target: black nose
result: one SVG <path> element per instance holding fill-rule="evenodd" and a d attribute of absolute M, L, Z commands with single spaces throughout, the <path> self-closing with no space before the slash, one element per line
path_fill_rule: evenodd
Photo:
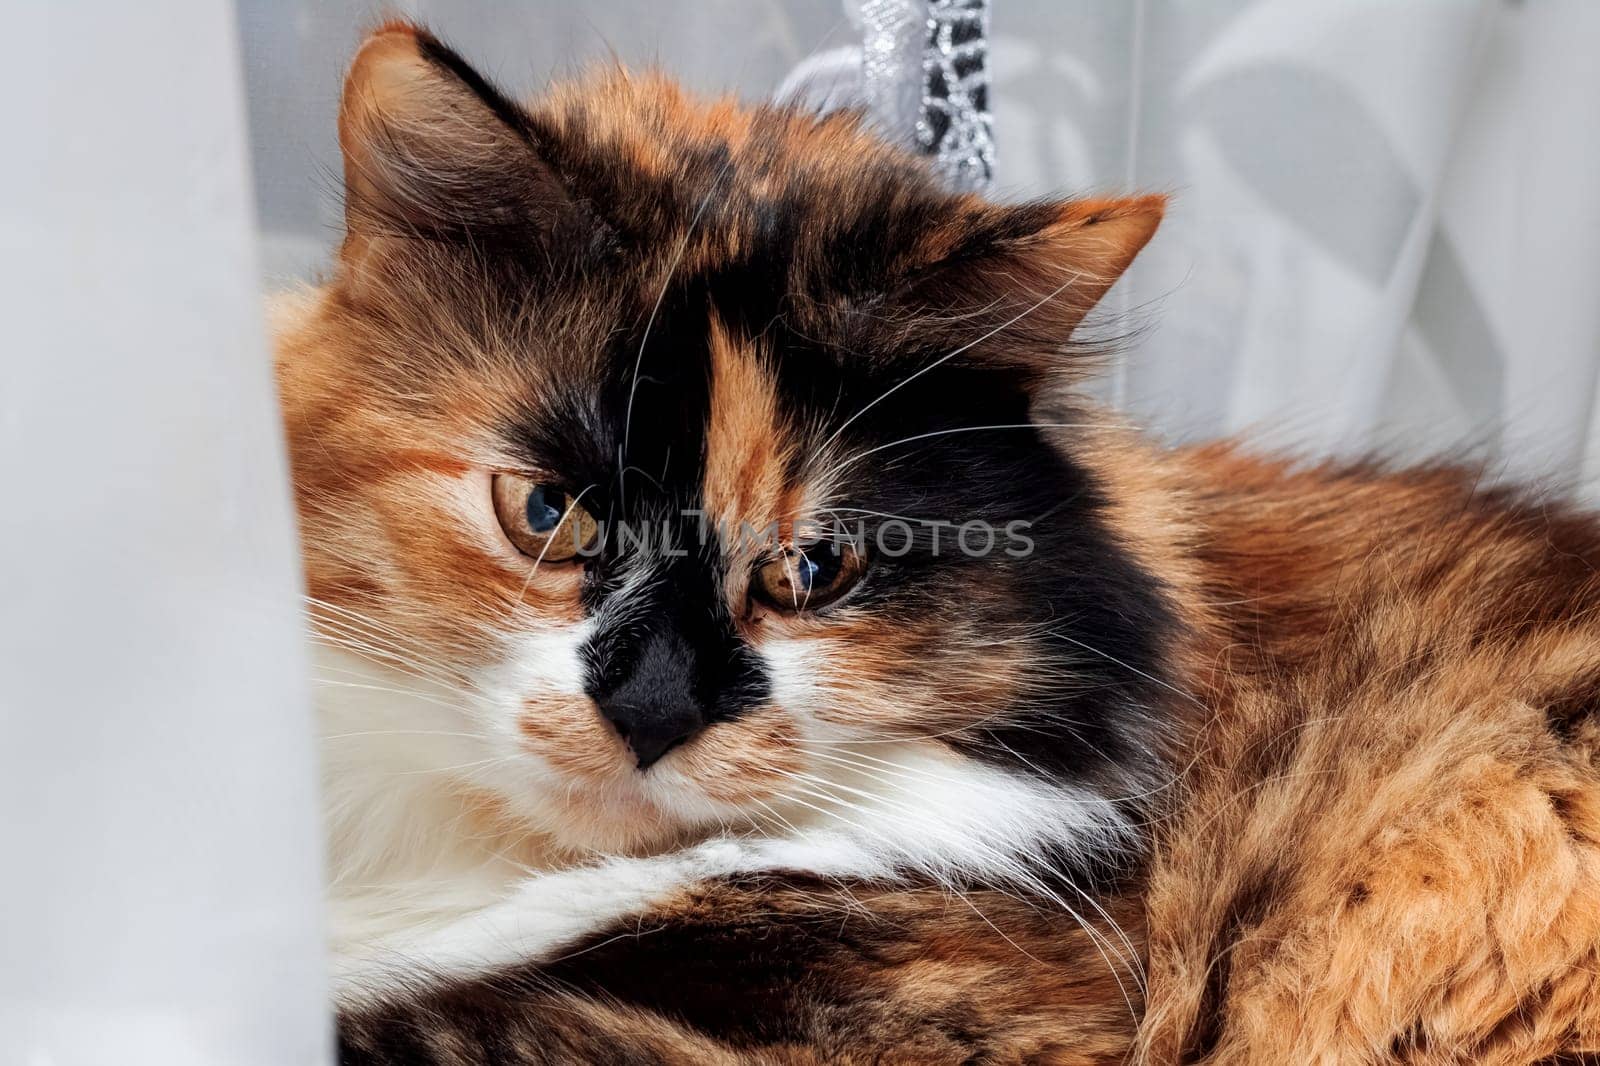
<path fill-rule="evenodd" d="M 641 770 L 648 768 L 670 750 L 694 736 L 705 726 L 705 718 L 693 703 L 652 699 L 649 694 L 639 693 L 625 694 L 627 687 L 596 702 L 602 713 L 629 746 Z"/>
<path fill-rule="evenodd" d="M 589 691 L 601 712 L 631 748 L 641 770 L 649 767 L 674 747 L 686 741 L 703 729 L 708 722 L 692 686 L 692 651 L 677 633 L 664 629 L 645 639 L 627 676 L 609 688 Z"/>

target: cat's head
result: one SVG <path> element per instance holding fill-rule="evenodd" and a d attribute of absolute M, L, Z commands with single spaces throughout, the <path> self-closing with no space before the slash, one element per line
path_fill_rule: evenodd
<path fill-rule="evenodd" d="M 520 106 L 423 31 L 393 24 L 368 39 L 349 74 L 340 115 L 348 225 L 333 276 L 281 337 L 279 363 L 311 593 L 322 639 L 385 665 L 383 674 L 347 683 L 402 690 L 433 708 L 425 727 L 385 720 L 379 732 L 437 734 L 438 775 L 575 848 L 643 849 L 725 824 L 848 813 L 892 775 L 997 768 L 1020 779 L 1113 793 L 1147 768 L 1172 622 L 1161 586 L 1117 535 L 1106 484 L 1072 450 L 1084 415 L 1049 399 L 1084 356 L 1070 335 L 1157 227 L 1160 198 L 996 205 L 942 190 L 918 160 L 875 139 L 852 117 L 691 99 L 663 78 L 611 72 Z"/>

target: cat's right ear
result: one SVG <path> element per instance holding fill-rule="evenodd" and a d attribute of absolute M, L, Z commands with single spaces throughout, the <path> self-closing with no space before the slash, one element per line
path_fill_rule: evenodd
<path fill-rule="evenodd" d="M 574 218 L 575 206 L 562 182 L 540 156 L 525 112 L 424 29 L 404 22 L 390 22 L 372 33 L 361 46 L 346 78 L 339 115 L 339 139 L 344 161 L 346 240 L 341 253 L 348 262 L 359 261 L 372 242 L 387 239 L 441 241 L 488 246 L 499 240 L 526 240 L 541 234 L 550 239 Z"/>

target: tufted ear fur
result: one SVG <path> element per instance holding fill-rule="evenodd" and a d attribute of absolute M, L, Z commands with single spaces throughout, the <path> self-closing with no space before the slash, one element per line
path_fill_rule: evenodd
<path fill-rule="evenodd" d="M 930 229 L 909 258 L 926 264 L 912 268 L 887 300 L 888 319 L 905 332 L 899 343 L 911 349 L 951 352 L 962 348 L 964 360 L 1035 370 L 1051 370 L 1075 329 L 1153 236 L 1164 212 L 1165 197 L 1151 195 L 1115 200 L 1046 201 L 1014 207 L 971 201 L 946 224 Z"/>
<path fill-rule="evenodd" d="M 389 238 L 484 244 L 560 240 L 561 231 L 583 223 L 582 214 L 554 171 L 541 156 L 526 113 L 427 31 L 403 22 L 391 22 L 371 33 L 360 49 L 346 78 L 339 116 L 339 139 L 344 159 L 346 238 L 343 254 L 347 262 L 358 260 L 371 241 Z"/>

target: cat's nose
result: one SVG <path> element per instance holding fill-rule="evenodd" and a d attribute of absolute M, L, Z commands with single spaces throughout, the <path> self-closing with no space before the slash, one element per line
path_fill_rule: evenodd
<path fill-rule="evenodd" d="M 661 699 L 658 695 L 637 691 L 635 686 L 624 686 L 620 691 L 596 700 L 602 714 L 631 749 L 640 770 L 647 769 L 670 750 L 688 740 L 706 726 L 705 716 L 692 702 L 679 699 Z"/>
<path fill-rule="evenodd" d="M 673 626 L 659 623 L 628 656 L 620 677 L 613 677 L 608 685 L 590 687 L 589 693 L 603 716 L 630 747 L 641 770 L 648 768 L 674 747 L 685 742 L 706 727 L 707 717 L 695 687 L 696 659 L 691 643 Z"/>

